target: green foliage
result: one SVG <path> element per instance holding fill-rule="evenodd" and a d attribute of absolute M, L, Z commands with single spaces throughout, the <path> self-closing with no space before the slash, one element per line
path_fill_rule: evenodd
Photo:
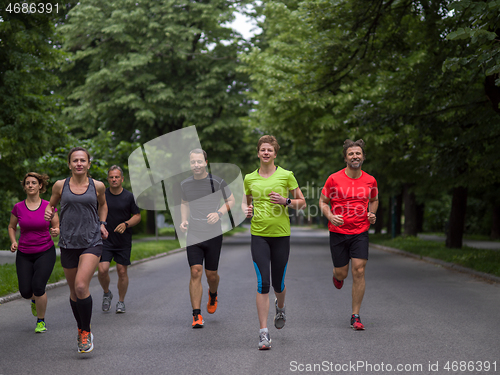
<path fill-rule="evenodd" d="M 500 73 L 500 56 L 498 52 L 498 31 L 500 27 L 500 1 L 463 1 L 454 1 L 450 6 L 450 10 L 454 12 L 454 18 L 462 20 L 467 20 L 471 23 L 463 27 L 458 27 L 453 31 L 449 32 L 446 37 L 450 40 L 465 40 L 469 42 L 465 48 L 465 56 L 449 57 L 443 67 L 444 72 L 448 69 L 455 71 L 462 68 L 470 68 L 474 69 L 481 68 L 484 73 L 488 76 Z M 497 85 L 500 85 L 500 80 L 497 79 Z"/>
<path fill-rule="evenodd" d="M 52 150 L 53 146 L 64 141 L 66 136 L 64 127 L 58 120 L 58 115 L 62 101 L 60 97 L 54 94 L 51 90 L 59 81 L 54 71 L 63 58 L 62 53 L 54 47 L 55 37 L 55 28 L 51 14 L 10 13 L 6 11 L 7 2 L 0 0 L 0 145 L 0 178 L 2 182 L 0 186 L 0 247 L 9 247 L 7 228 L 13 204 L 25 196 L 19 182 L 28 171 L 45 172 L 34 168 L 35 161 L 42 155 Z"/>
<path fill-rule="evenodd" d="M 424 221 L 423 232 L 446 232 L 446 224 L 449 219 L 449 214 L 451 207 L 451 197 L 446 194 L 442 194 L 442 196 L 435 199 L 429 199 L 425 201 L 425 206 Z"/>
<path fill-rule="evenodd" d="M 58 107 L 62 101 L 48 90 L 59 82 L 53 71 L 62 59 L 62 54 L 50 44 L 54 39 L 54 28 L 50 14 L 7 13 L 5 9 L 6 2 L 0 5 L 0 51 L 0 104 L 0 170 L 2 171 L 3 189 L 13 190 L 17 188 L 17 176 L 22 172 L 26 173 L 29 162 L 50 149 L 52 144 L 60 142 L 64 137 L 64 129 L 57 119 Z"/>
<path fill-rule="evenodd" d="M 111 131 L 118 139 L 148 141 L 166 133 L 196 124 L 203 146 L 213 161 L 226 160 L 229 152 L 238 161 L 244 161 L 247 156 L 239 146 L 239 138 L 248 132 L 248 127 L 239 118 L 245 116 L 249 108 L 243 92 L 247 89 L 246 76 L 236 71 L 239 53 L 245 44 L 241 37 L 222 24 L 232 19 L 234 8 L 246 1 L 193 1 L 188 3 L 177 0 L 107 1 L 90 0 L 80 3 L 70 11 L 68 21 L 58 28 L 65 39 L 64 47 L 69 57 L 61 75 L 67 79 L 61 90 L 69 99 L 65 112 L 66 120 L 74 131 L 87 136 L 94 135 L 97 128 Z M 238 137 L 227 136 L 238 133 Z"/>

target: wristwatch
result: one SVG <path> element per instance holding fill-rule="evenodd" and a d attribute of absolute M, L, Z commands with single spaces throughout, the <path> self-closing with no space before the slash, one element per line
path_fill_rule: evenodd
<path fill-rule="evenodd" d="M 287 197 L 285 206 L 289 206 L 291 204 L 291 200 L 292 199 L 288 198 Z"/>
<path fill-rule="evenodd" d="M 107 224 L 107 222 L 105 221 L 101 221 L 98 223 L 103 224 L 106 226 Z"/>
<path fill-rule="evenodd" d="M 127 222 L 125 222 L 123 223 L 126 225 L 127 229 L 129 225 Z"/>
<path fill-rule="evenodd" d="M 217 211 L 217 214 L 219 215 L 219 219 L 220 218 L 224 215 L 219 211 Z"/>

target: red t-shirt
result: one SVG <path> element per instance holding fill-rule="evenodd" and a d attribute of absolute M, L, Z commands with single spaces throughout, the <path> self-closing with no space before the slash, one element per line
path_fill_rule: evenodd
<path fill-rule="evenodd" d="M 322 190 L 322 194 L 330 199 L 331 211 L 334 215 L 343 215 L 344 224 L 340 226 L 335 226 L 330 222 L 328 223 L 329 231 L 344 234 L 357 234 L 362 233 L 368 230 L 370 225 L 367 214 L 369 199 L 374 198 L 378 195 L 377 183 L 374 177 L 363 171 L 361 176 L 356 179 L 348 177 L 345 168 L 329 176 Z"/>

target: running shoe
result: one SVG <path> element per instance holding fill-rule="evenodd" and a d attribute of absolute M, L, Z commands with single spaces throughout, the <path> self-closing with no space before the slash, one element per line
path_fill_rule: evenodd
<path fill-rule="evenodd" d="M 111 301 L 113 297 L 113 296 L 110 290 L 108 293 L 103 293 L 102 310 L 102 311 L 106 312 L 109 311 L 111 305 Z"/>
<path fill-rule="evenodd" d="M 277 300 L 275 297 L 275 305 L 276 313 L 274 319 L 274 324 L 277 329 L 282 329 L 285 325 L 286 320 L 285 309 L 285 305 L 282 309 L 278 308 Z"/>
<path fill-rule="evenodd" d="M 37 313 L 35 300 L 31 300 L 31 311 L 33 315 L 33 316 L 37 317 Z"/>
<path fill-rule="evenodd" d="M 80 339 L 78 345 L 78 351 L 81 353 L 87 353 L 92 351 L 94 347 L 93 342 L 93 334 L 90 332 L 84 330 L 80 330 Z"/>
<path fill-rule="evenodd" d="M 203 328 L 204 324 L 204 321 L 200 313 L 195 317 L 194 315 L 193 318 L 192 328 Z"/>
<path fill-rule="evenodd" d="M 40 321 L 39 323 L 38 321 L 35 329 L 35 333 L 43 333 L 47 331 L 46 325 L 44 321 Z"/>
<path fill-rule="evenodd" d="M 125 313 L 126 311 L 124 302 L 120 301 L 118 301 L 116 307 L 116 313 Z"/>
<path fill-rule="evenodd" d="M 335 276 L 333 276 L 333 283 L 334 285 L 337 289 L 341 289 L 343 287 L 344 281 L 345 280 L 340 281 L 335 278 Z"/>
<path fill-rule="evenodd" d="M 365 328 L 363 324 L 361 322 L 359 314 L 353 314 L 351 318 L 351 322 L 350 325 L 353 330 L 365 330 Z"/>
<path fill-rule="evenodd" d="M 271 342 L 272 340 L 270 339 L 269 332 L 261 332 L 259 338 L 259 344 L 258 346 L 259 350 L 267 350 L 271 348 Z"/>
<path fill-rule="evenodd" d="M 209 300 L 207 303 L 207 311 L 210 315 L 211 314 L 215 313 L 218 304 L 218 300 L 217 296 L 213 297 L 211 297 L 210 292 L 209 290 Z"/>

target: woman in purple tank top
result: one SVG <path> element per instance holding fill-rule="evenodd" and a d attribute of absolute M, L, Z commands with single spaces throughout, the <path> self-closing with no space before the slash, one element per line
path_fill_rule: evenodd
<path fill-rule="evenodd" d="M 47 329 L 45 323 L 45 315 L 47 303 L 47 295 L 45 291 L 46 286 L 53 269 L 56 259 L 55 247 L 51 235 L 55 238 L 59 233 L 59 219 L 57 213 L 53 216 L 50 223 L 44 220 L 45 209 L 50 202 L 40 199 L 40 193 L 44 193 L 48 184 L 48 176 L 32 172 L 28 172 L 21 183 L 27 195 L 25 200 L 17 203 L 12 210 L 8 230 L 11 243 L 11 253 L 17 250 L 16 259 L 16 268 L 20 293 L 23 298 L 31 299 L 31 310 L 33 314 L 37 318 L 36 333 L 44 333 Z M 19 243 L 16 238 L 16 232 L 18 223 L 21 231 Z"/>
<path fill-rule="evenodd" d="M 68 165 L 71 172 L 71 178 L 59 180 L 54 184 L 49 206 L 45 209 L 45 220 L 49 221 L 54 216 L 56 204 L 61 203 L 60 218 L 61 223 L 59 245 L 61 249 L 61 262 L 70 290 L 70 303 L 78 328 L 78 352 L 85 353 L 93 350 L 93 336 L 90 330 L 90 326 L 92 314 L 92 299 L 89 288 L 90 282 L 99 262 L 102 251 L 102 239 L 106 239 L 108 235 L 105 225 L 108 211 L 105 198 L 105 186 L 102 182 L 95 180 L 88 176 L 91 163 L 91 158 L 87 150 L 81 147 L 75 147 L 68 153 Z"/>

